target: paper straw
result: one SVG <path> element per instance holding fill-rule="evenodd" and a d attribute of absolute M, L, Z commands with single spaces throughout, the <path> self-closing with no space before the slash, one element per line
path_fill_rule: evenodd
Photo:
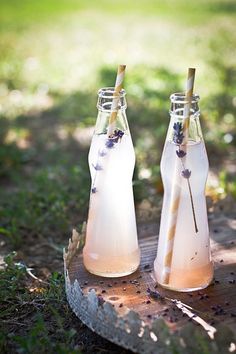
<path fill-rule="evenodd" d="M 173 189 L 172 196 L 169 221 L 167 236 L 167 243 L 166 252 L 164 260 L 164 267 L 162 276 L 162 280 L 163 284 L 168 284 L 170 279 L 171 267 L 173 252 L 174 239 L 175 235 L 177 220 L 179 204 L 180 200 L 181 188 L 181 183 L 180 176 L 176 174 L 175 179 L 175 184 L 173 185 Z M 184 137 L 183 144 L 185 145 L 180 148 L 186 152 L 188 138 L 188 134 L 190 115 L 191 101 L 193 93 L 194 80 L 195 76 L 195 69 L 189 67 L 188 72 L 186 91 L 186 102 L 184 108 L 184 122 L 183 129 Z"/>
<path fill-rule="evenodd" d="M 115 125 L 115 121 L 117 117 L 119 100 L 119 95 L 122 88 L 122 84 L 124 79 L 125 73 L 126 65 L 119 65 L 118 68 L 115 85 L 112 104 L 111 109 L 111 115 L 109 119 L 108 136 L 110 136 L 113 132 Z"/>
<path fill-rule="evenodd" d="M 187 144 L 188 138 L 188 133 L 190 117 L 191 102 L 193 94 L 194 81 L 195 77 L 195 68 L 189 68 L 188 70 L 188 74 L 186 88 L 186 103 L 184 107 L 184 123 L 183 130 L 184 138 L 183 143 L 184 145 Z"/>

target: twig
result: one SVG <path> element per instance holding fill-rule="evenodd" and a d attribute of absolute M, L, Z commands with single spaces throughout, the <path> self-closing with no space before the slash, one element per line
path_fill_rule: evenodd
<path fill-rule="evenodd" d="M 201 313 L 201 311 L 196 310 L 189 306 L 176 299 L 171 298 L 164 296 L 163 296 L 156 290 L 152 291 L 149 287 L 147 291 L 150 297 L 154 299 L 155 300 L 166 300 L 172 303 L 177 307 L 185 314 L 190 318 L 201 325 L 207 332 L 210 338 L 214 340 L 214 333 L 216 332 L 216 328 L 215 328 L 209 324 L 203 319 L 199 316 L 193 312 L 197 312 Z"/>
<path fill-rule="evenodd" d="M 26 267 L 26 271 L 28 275 L 29 274 L 34 280 L 40 281 L 38 282 L 48 285 L 50 285 L 50 283 L 45 281 L 41 279 L 36 276 L 31 272 L 32 268 L 30 268 Z"/>
<path fill-rule="evenodd" d="M 211 339 L 214 339 L 214 335 L 217 330 L 215 330 L 217 329 L 206 322 L 206 321 L 199 316 L 198 316 L 190 310 L 193 310 L 197 312 L 196 310 L 178 300 L 172 299 L 170 300 L 184 313 L 190 318 L 201 325 L 207 332 L 207 333 Z"/>
<path fill-rule="evenodd" d="M 20 322 L 19 322 L 12 320 L 2 320 L 3 323 L 15 324 L 21 326 L 27 326 L 27 324 Z"/>

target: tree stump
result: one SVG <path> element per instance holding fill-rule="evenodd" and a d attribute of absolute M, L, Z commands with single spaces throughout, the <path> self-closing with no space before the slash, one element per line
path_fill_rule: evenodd
<path fill-rule="evenodd" d="M 157 225 L 153 224 L 142 225 L 139 229 L 139 237 L 141 252 L 141 264 L 138 270 L 131 275 L 119 278 L 105 278 L 93 275 L 87 272 L 83 265 L 81 249 L 81 236 L 75 232 L 69 244 L 68 251 L 64 252 L 66 291 L 68 301 L 72 309 L 81 321 L 94 331 L 105 338 L 125 348 L 138 353 L 168 353 L 172 352 L 191 353 L 227 353 L 235 351 L 236 307 L 235 297 L 236 293 L 235 281 L 236 277 L 235 260 L 236 243 L 235 239 L 236 221 L 224 216 L 220 216 L 211 221 L 212 256 L 215 264 L 215 276 L 211 285 L 206 289 L 189 293 L 182 293 L 170 291 L 157 286 L 153 274 L 153 262 L 156 255 L 157 245 Z M 197 317 L 206 322 L 213 331 L 205 329 L 196 321 Z M 160 292 L 161 297 L 151 295 L 147 292 L 148 288 Z"/>

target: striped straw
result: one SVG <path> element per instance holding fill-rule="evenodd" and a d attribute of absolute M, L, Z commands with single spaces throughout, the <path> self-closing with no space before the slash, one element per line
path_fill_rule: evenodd
<path fill-rule="evenodd" d="M 126 65 L 119 65 L 118 67 L 114 91 L 112 104 L 111 109 L 111 115 L 109 119 L 108 136 L 110 136 L 113 132 L 115 125 L 115 121 L 117 117 L 119 100 L 119 94 L 122 88 L 122 84 L 124 79 L 125 73 Z"/>
<path fill-rule="evenodd" d="M 194 81 L 195 77 L 195 68 L 189 68 L 188 70 L 188 74 L 186 88 L 186 103 L 184 109 L 184 124 L 183 129 L 184 139 L 183 143 L 186 144 L 187 144 L 188 138 L 188 134 L 190 118 L 190 114 L 191 102 L 193 94 Z"/>
<path fill-rule="evenodd" d="M 171 267 L 173 252 L 174 239 L 175 235 L 177 220 L 179 204 L 180 200 L 181 188 L 181 182 L 180 175 L 176 174 L 176 178 L 175 183 L 173 186 L 169 222 L 167 237 L 167 241 L 166 254 L 164 260 L 164 266 L 163 270 L 162 279 L 163 284 L 168 284 L 170 279 Z M 193 93 L 194 80 L 195 76 L 195 69 L 189 67 L 188 72 L 186 91 L 186 103 L 184 109 L 184 124 L 183 128 L 184 138 L 184 143 L 185 145 L 180 148 L 186 151 L 187 145 L 190 116 L 191 101 Z"/>

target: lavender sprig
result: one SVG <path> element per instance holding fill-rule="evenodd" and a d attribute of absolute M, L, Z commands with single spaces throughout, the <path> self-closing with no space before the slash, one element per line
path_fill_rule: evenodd
<path fill-rule="evenodd" d="M 192 192 L 189 179 L 187 179 L 187 182 L 189 191 L 191 204 L 193 215 L 195 230 L 196 233 L 198 233 L 198 228 L 196 218 L 194 206 Z"/>
<path fill-rule="evenodd" d="M 114 141 L 111 139 L 109 137 L 105 144 L 106 146 L 106 147 L 110 149 L 114 147 Z"/>
<path fill-rule="evenodd" d="M 198 230 L 196 219 L 195 210 L 193 200 L 191 187 L 190 182 L 189 180 L 191 175 L 191 171 L 185 167 L 185 165 L 183 159 L 187 154 L 185 150 L 180 148 L 183 143 L 184 137 L 185 137 L 183 131 L 183 126 L 181 122 L 175 122 L 173 126 L 174 133 L 173 134 L 173 139 L 174 143 L 178 145 L 178 150 L 176 150 L 176 155 L 180 158 L 183 169 L 181 172 L 182 177 L 186 179 L 187 181 L 190 197 L 191 204 L 195 229 L 196 234 Z"/>
<path fill-rule="evenodd" d="M 111 149 L 115 147 L 115 143 L 116 145 L 122 138 L 124 134 L 124 133 L 122 130 L 116 129 L 113 134 L 109 136 L 105 143 L 105 148 L 101 149 L 99 149 L 97 163 L 92 165 L 96 172 L 94 178 L 91 190 L 92 195 L 93 194 L 97 193 L 97 189 L 95 185 L 97 174 L 98 172 L 103 170 L 103 168 L 101 164 L 99 162 L 99 158 L 102 158 L 106 156 L 108 150 L 106 149 Z"/>
<path fill-rule="evenodd" d="M 204 318 L 206 315 L 206 313 L 200 310 L 194 308 L 174 298 L 171 298 L 167 296 L 163 296 L 157 291 L 153 291 L 149 288 L 147 288 L 147 292 L 149 296 L 155 300 L 165 300 L 171 303 L 179 309 L 182 313 L 182 314 L 187 316 L 192 320 L 196 322 L 202 326 L 207 332 L 211 339 L 215 338 L 214 337 L 214 333 L 217 331 L 216 330 L 213 326 L 204 320 Z M 165 315 L 166 313 L 166 309 L 168 312 L 168 308 L 167 308 L 163 311 Z M 175 307 L 169 307 L 174 310 L 175 312 Z M 203 316 L 203 318 L 201 317 L 199 316 Z"/>
<path fill-rule="evenodd" d="M 174 123 L 173 127 L 174 131 L 174 135 L 173 138 L 174 142 L 178 145 L 181 145 L 183 142 L 184 137 L 182 123 L 178 122 L 176 123 Z"/>
<path fill-rule="evenodd" d="M 96 171 L 101 171 L 102 170 L 102 166 L 98 163 L 96 165 L 92 164 L 92 165 Z"/>
<path fill-rule="evenodd" d="M 100 152 L 98 153 L 100 157 L 104 157 L 106 155 L 106 151 L 102 149 L 98 151 Z"/>
<path fill-rule="evenodd" d="M 124 132 L 120 130 L 115 130 L 113 134 L 110 136 L 109 136 L 107 141 L 106 142 L 106 147 L 109 148 L 113 148 L 115 143 L 118 143 L 122 138 L 124 134 Z"/>
<path fill-rule="evenodd" d="M 189 179 L 191 175 L 191 171 L 188 169 L 184 169 L 181 173 L 181 174 L 185 179 Z"/>
<path fill-rule="evenodd" d="M 148 295 L 152 298 L 156 300 L 163 300 L 165 299 L 156 289 L 155 291 L 151 290 L 148 286 L 147 291 Z"/>
<path fill-rule="evenodd" d="M 186 152 L 184 150 L 178 149 L 180 150 L 176 150 L 176 153 L 179 158 L 184 158 L 182 157 L 186 156 Z"/>

